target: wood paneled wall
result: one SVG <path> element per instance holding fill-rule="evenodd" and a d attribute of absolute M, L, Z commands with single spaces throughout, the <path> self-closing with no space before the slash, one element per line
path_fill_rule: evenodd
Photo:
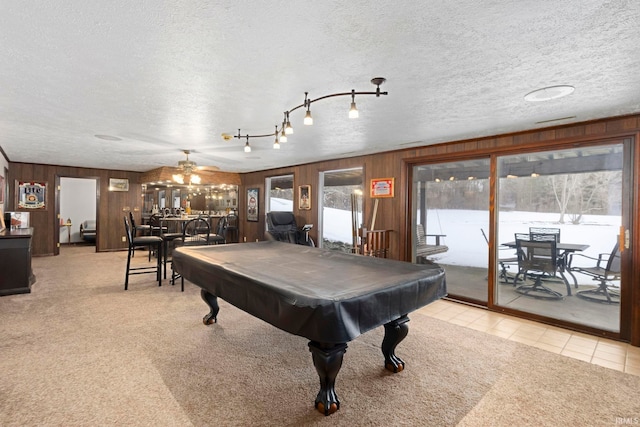
<path fill-rule="evenodd" d="M 405 260 L 409 258 L 408 221 L 409 211 L 408 178 L 410 166 L 417 163 L 457 160 L 492 154 L 507 154 L 524 150 L 569 148 L 579 142 L 589 142 L 606 141 L 616 138 L 629 137 L 635 138 L 640 131 L 640 115 L 634 115 L 578 124 L 462 141 L 446 143 L 384 153 L 320 162 L 243 174 L 239 200 L 240 230 L 241 241 L 244 236 L 247 241 L 264 240 L 264 211 L 259 216 L 259 222 L 246 222 L 243 208 L 246 204 L 246 188 L 260 188 L 260 209 L 264 208 L 264 186 L 266 177 L 294 174 L 294 199 L 297 199 L 297 189 L 299 185 L 310 184 L 313 190 L 313 202 L 311 210 L 298 210 L 297 200 L 294 200 L 294 212 L 300 223 L 317 223 L 318 207 L 316 201 L 319 176 L 319 171 L 364 167 L 365 201 L 365 222 L 369 222 L 373 203 L 367 191 L 371 178 L 395 177 L 395 197 L 380 199 L 376 224 L 376 228 L 394 230 L 391 237 L 390 258 Z M 317 228 L 309 234 L 317 241 Z M 640 173 L 640 167 L 636 162 L 634 174 Z"/>
<path fill-rule="evenodd" d="M 625 280 L 632 288 L 627 295 L 624 311 L 631 314 L 622 319 L 623 335 L 629 337 L 633 345 L 640 346 L 640 251 L 634 249 L 640 244 L 640 214 L 638 210 L 640 165 L 640 154 L 637 145 L 640 140 L 640 114 L 476 139 L 451 142 L 378 154 L 326 161 L 250 173 L 240 175 L 242 182 L 239 192 L 239 239 L 249 241 L 264 240 L 264 212 L 260 212 L 259 222 L 247 222 L 246 217 L 246 188 L 260 188 L 260 209 L 264 208 L 265 177 L 289 174 L 294 175 L 294 199 L 297 199 L 297 186 L 308 184 L 312 186 L 312 210 L 299 210 L 297 200 L 294 200 L 294 212 L 300 224 L 309 223 L 316 224 L 318 216 L 317 190 L 320 171 L 335 170 L 359 167 L 364 167 L 364 182 L 366 189 L 372 178 L 395 177 L 395 198 L 380 199 L 375 228 L 392 230 L 389 257 L 406 261 L 410 256 L 408 177 L 411 166 L 418 163 L 450 161 L 494 154 L 507 154 L 528 150 L 569 148 L 578 143 L 596 142 L 628 137 L 634 140 L 633 162 L 631 182 L 633 196 L 630 209 L 633 214 L 627 226 L 631 229 L 631 249 L 626 255 L 630 265 Z M 35 229 L 33 253 L 37 255 L 55 254 L 59 229 L 58 220 L 55 216 L 55 177 L 89 177 L 99 179 L 98 210 L 98 251 L 124 249 L 122 216 L 131 208 L 139 221 L 142 202 L 139 173 L 19 163 L 10 163 L 8 180 L 45 181 L 50 185 L 47 200 L 49 210 L 32 213 L 32 224 Z M 121 193 L 108 191 L 108 178 L 129 178 L 131 191 Z M 365 222 L 370 222 L 373 202 L 365 190 Z M 11 185 L 9 209 L 13 209 L 15 197 L 15 186 Z M 310 234 L 317 241 L 317 227 Z"/>
<path fill-rule="evenodd" d="M 16 181 L 33 181 L 44 182 L 48 184 L 46 199 L 47 209 L 30 211 L 31 225 L 34 229 L 34 234 L 32 252 L 34 256 L 51 255 L 57 254 L 60 228 L 57 216 L 56 206 L 59 196 L 55 181 L 61 177 L 84 178 L 97 179 L 96 209 L 97 215 L 97 251 L 106 251 L 123 249 L 127 247 L 127 243 L 121 240 L 125 236 L 123 218 L 132 209 L 140 222 L 140 210 L 142 206 L 141 187 L 139 180 L 141 173 L 111 170 L 71 167 L 25 163 L 10 163 L 9 168 L 10 191 L 9 198 L 9 211 L 16 209 Z M 129 180 L 129 192 L 112 192 L 108 190 L 109 178 L 125 178 Z"/>
<path fill-rule="evenodd" d="M 258 187 L 261 192 L 260 209 L 264 207 L 264 185 L 266 177 L 290 174 L 294 174 L 294 196 L 299 185 L 308 184 L 317 189 L 319 171 L 364 167 L 365 189 L 372 178 L 395 177 L 396 190 L 394 199 L 380 199 L 375 228 L 392 230 L 389 257 L 402 260 L 410 260 L 409 187 L 408 183 L 410 166 L 420 163 L 452 161 L 496 154 L 511 154 L 528 150 L 545 150 L 570 148 L 579 143 L 595 143 L 625 138 L 633 138 L 632 192 L 634 196 L 629 210 L 634 213 L 626 226 L 632 230 L 631 248 L 625 256 L 630 264 L 624 281 L 633 288 L 627 293 L 623 313 L 630 313 L 621 319 L 621 336 L 636 346 L 640 346 L 640 250 L 634 250 L 640 246 L 640 210 L 638 204 L 640 197 L 639 181 L 640 173 L 640 149 L 637 145 L 640 140 L 640 114 L 588 122 L 476 139 L 452 142 L 372 155 L 300 165 L 292 167 L 268 170 L 243 175 L 240 202 L 240 236 L 250 241 L 264 238 L 264 211 L 259 217 L 259 222 L 246 222 L 243 208 L 246 204 L 246 187 Z M 294 212 L 300 223 L 317 223 L 318 208 L 314 194 L 312 210 L 301 211 L 294 200 Z M 365 190 L 365 222 L 369 222 L 373 203 Z M 317 241 L 317 228 L 309 234 Z"/>

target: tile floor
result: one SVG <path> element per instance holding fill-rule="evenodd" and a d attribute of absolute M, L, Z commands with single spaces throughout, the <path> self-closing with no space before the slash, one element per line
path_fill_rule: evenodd
<path fill-rule="evenodd" d="M 445 300 L 439 300 L 421 309 L 420 313 L 445 321 L 480 331 L 556 353 L 627 373 L 640 376 L 640 347 L 635 347 L 625 343 L 572 331 L 506 315 L 467 305 Z"/>

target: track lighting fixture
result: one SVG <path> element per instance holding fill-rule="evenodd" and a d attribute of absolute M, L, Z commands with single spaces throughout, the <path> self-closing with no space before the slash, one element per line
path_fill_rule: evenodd
<path fill-rule="evenodd" d="M 246 136 L 246 141 L 244 149 L 246 153 L 251 152 L 251 148 L 249 144 L 249 138 L 257 138 L 271 136 L 275 137 L 273 148 L 280 149 L 280 143 L 287 142 L 287 135 L 293 134 L 293 128 L 291 125 L 289 116 L 291 112 L 304 107 L 306 111 L 303 123 L 306 125 L 313 125 L 313 120 L 310 110 L 310 105 L 315 102 L 332 97 L 345 96 L 351 96 L 351 103 L 349 113 L 349 118 L 359 118 L 359 113 L 355 101 L 355 95 L 374 95 L 379 98 L 382 95 L 388 95 L 388 92 L 380 90 L 380 85 L 384 83 L 387 79 L 380 77 L 375 77 L 370 82 L 376 86 L 376 91 L 370 91 L 356 92 L 353 88 L 350 92 L 336 93 L 327 95 L 314 99 L 310 99 L 305 91 L 305 96 L 304 103 L 284 112 L 284 118 L 280 130 L 276 124 L 275 128 L 275 133 L 256 135 L 241 135 L 240 128 L 237 135 L 233 137 L 240 139 Z M 226 138 L 231 138 L 229 134 Z"/>

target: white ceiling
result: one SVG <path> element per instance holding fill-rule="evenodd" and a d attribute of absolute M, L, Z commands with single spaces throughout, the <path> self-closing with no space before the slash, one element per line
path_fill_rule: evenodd
<path fill-rule="evenodd" d="M 243 172 L 509 132 L 625 114 L 640 112 L 640 0 L 402 1 L 242 1 L 176 0 L 172 1 L 0 0 L 0 144 L 10 161 L 141 171 L 178 164 L 184 149 L 192 149 L 191 160 L 228 171 Z M 254 152 L 243 153 L 244 140 L 223 141 L 222 134 L 270 134 L 282 122 L 284 111 L 303 103 L 305 90 L 311 99 L 337 92 L 374 91 L 371 78 L 380 76 L 388 80 L 381 88 L 388 96 L 356 96 L 360 119 L 347 119 L 350 97 L 325 99 L 310 106 L 315 120 L 313 127 L 302 126 L 303 108 L 290 114 L 295 132 L 278 152 L 272 149 L 273 137 L 250 140 Z M 563 84 L 576 86 L 573 95 L 545 102 L 527 103 L 523 96 L 534 89 Z M 94 135 L 116 136 L 120 141 L 101 140 Z M 575 116 L 566 120 L 536 123 Z"/>

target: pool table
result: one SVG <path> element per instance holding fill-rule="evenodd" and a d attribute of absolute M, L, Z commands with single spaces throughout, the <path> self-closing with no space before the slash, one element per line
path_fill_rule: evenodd
<path fill-rule="evenodd" d="M 415 264 L 388 259 L 357 255 L 274 241 L 265 241 L 211 246 L 185 247 L 177 249 L 173 256 L 173 268 L 186 279 L 200 287 L 203 300 L 209 305 L 210 311 L 203 319 L 205 324 L 216 323 L 219 310 L 217 298 L 221 298 L 240 309 L 285 331 L 308 339 L 313 362 L 320 379 L 320 389 L 315 400 L 315 407 L 322 413 L 329 416 L 341 406 L 335 390 L 335 382 L 349 341 L 374 328 L 384 325 L 385 331 L 382 348 L 386 369 L 400 373 L 405 367 L 405 362 L 395 355 L 395 348 L 408 334 L 409 313 L 446 295 L 445 272 L 438 264 Z"/>

